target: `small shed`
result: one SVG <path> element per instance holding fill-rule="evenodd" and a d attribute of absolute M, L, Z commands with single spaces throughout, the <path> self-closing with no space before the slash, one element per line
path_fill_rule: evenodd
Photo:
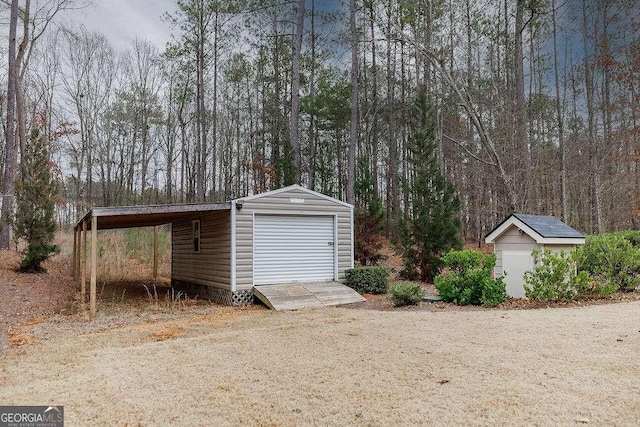
<path fill-rule="evenodd" d="M 86 271 L 87 235 L 90 230 L 92 238 L 91 257 L 92 261 L 91 286 L 92 313 L 95 313 L 95 275 L 97 230 L 171 224 L 171 285 L 219 302 L 235 305 L 253 301 L 253 285 L 273 285 L 295 283 L 316 283 L 344 281 L 345 270 L 353 267 L 353 206 L 339 200 L 296 185 L 221 203 L 208 203 L 173 205 L 92 208 L 75 226 L 74 251 L 75 255 L 74 272 L 80 272 L 83 296 Z"/>
<path fill-rule="evenodd" d="M 343 281 L 346 270 L 353 267 L 353 206 L 339 200 L 296 185 L 230 201 L 230 210 L 205 212 L 172 222 L 172 284 L 178 287 L 185 287 L 194 292 L 211 299 L 231 304 L 243 303 L 253 299 L 252 289 L 256 285 L 273 285 L 291 283 Z"/>
<path fill-rule="evenodd" d="M 567 251 L 572 249 L 577 245 L 585 244 L 585 236 L 555 217 L 549 216 L 514 213 L 497 226 L 485 239 L 486 243 L 493 243 L 496 256 L 496 264 L 494 270 L 495 278 L 506 273 L 505 279 L 507 294 L 511 297 L 521 298 L 525 297 L 524 284 L 524 273 L 534 268 L 532 251 L 536 250 L 549 249 L 553 251 Z"/>

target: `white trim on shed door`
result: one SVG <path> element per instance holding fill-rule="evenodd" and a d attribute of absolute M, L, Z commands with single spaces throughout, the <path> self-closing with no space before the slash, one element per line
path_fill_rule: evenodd
<path fill-rule="evenodd" d="M 335 229 L 336 217 L 332 215 L 268 215 L 255 213 L 254 217 L 253 230 L 253 278 L 254 285 L 260 285 L 299 282 L 330 281 L 335 280 L 336 270 L 336 233 Z"/>

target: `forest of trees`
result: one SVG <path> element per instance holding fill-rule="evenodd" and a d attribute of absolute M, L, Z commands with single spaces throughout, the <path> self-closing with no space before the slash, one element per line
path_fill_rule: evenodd
<path fill-rule="evenodd" d="M 161 48 L 144 39 L 132 40 L 129 49 L 118 52 L 104 35 L 78 25 L 63 25 L 67 10 L 85 4 L 74 0 L 1 0 L 2 30 L 10 42 L 1 46 L 0 91 L 2 186 L 6 208 L 31 127 L 44 117 L 52 161 L 57 167 L 64 194 L 56 213 L 61 224 L 75 221 L 90 206 L 173 203 L 226 200 L 295 183 L 353 203 L 359 210 L 382 205 L 387 233 L 394 234 L 401 215 L 411 215 L 413 167 L 410 145 L 414 127 L 412 110 L 418 93 L 425 93 L 436 119 L 436 135 L 441 171 L 460 193 L 463 239 L 478 242 L 499 220 L 514 211 L 556 215 L 587 234 L 640 226 L 640 4 L 633 0 L 178 0 L 173 12 L 156 11 L 171 30 L 172 42 Z M 17 9 L 17 20 L 12 27 L 11 6 Z"/>

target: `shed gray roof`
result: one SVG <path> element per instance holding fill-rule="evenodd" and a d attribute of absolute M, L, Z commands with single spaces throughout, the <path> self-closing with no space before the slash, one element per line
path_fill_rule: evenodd
<path fill-rule="evenodd" d="M 513 215 L 543 237 L 548 238 L 584 238 L 583 234 L 572 228 L 557 218 L 552 216 L 534 215 L 528 214 L 514 213 Z"/>

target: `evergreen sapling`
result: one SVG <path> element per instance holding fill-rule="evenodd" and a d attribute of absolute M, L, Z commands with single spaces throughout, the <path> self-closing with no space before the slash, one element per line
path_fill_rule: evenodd
<path fill-rule="evenodd" d="M 59 249 L 53 242 L 56 225 L 54 217 L 55 201 L 59 193 L 59 186 L 57 181 L 53 179 L 52 172 L 53 166 L 49 159 L 47 139 L 36 125 L 31 132 L 30 138 L 27 142 L 21 165 L 21 175 L 16 182 L 16 211 L 13 220 L 13 225 L 16 239 L 24 239 L 27 244 L 20 267 L 23 272 L 42 272 L 41 263 L 54 254 L 58 253 Z"/>

